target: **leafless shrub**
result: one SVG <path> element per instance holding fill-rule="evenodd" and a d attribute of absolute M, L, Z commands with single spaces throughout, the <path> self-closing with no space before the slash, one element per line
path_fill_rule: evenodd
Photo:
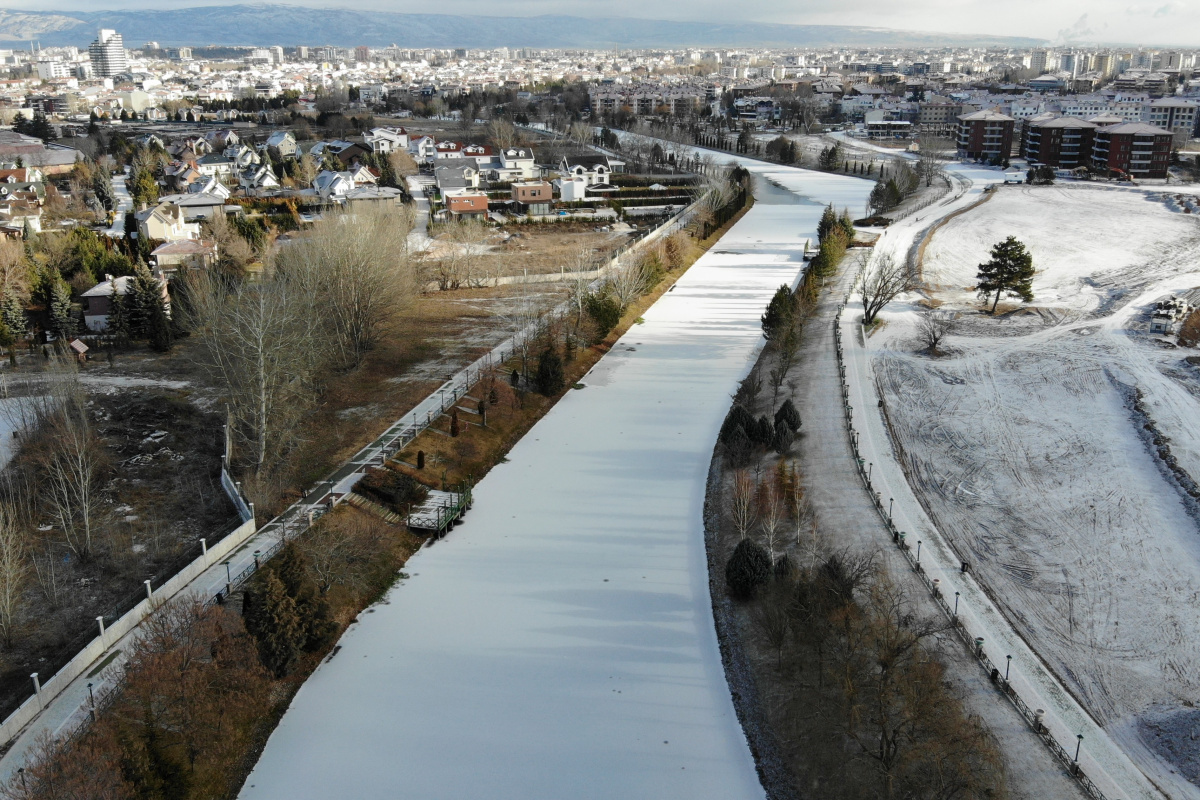
<path fill-rule="evenodd" d="M 923 309 L 918 313 L 917 328 L 918 340 L 930 354 L 936 355 L 940 344 L 948 336 L 954 333 L 958 325 L 958 319 L 955 313 L 933 309 Z"/>

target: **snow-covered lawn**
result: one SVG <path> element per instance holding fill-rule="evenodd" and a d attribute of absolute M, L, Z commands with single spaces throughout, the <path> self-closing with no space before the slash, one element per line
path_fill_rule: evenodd
<path fill-rule="evenodd" d="M 710 798 L 752 798 L 764 795 L 731 701 L 713 628 L 702 527 L 705 479 L 716 435 L 737 382 L 751 367 L 762 340 L 758 317 L 776 287 L 797 278 L 805 239 L 813 239 L 822 206 L 777 189 L 771 196 L 781 204 L 761 202 L 679 281 L 584 379 L 587 388 L 569 393 L 477 487 L 474 508 L 460 527 L 410 560 L 410 575 L 343 636 L 340 649 L 300 690 L 242 791 L 242 798 Z M 862 206 L 869 182 L 757 165 L 777 182 L 854 209 Z"/>
<path fill-rule="evenodd" d="M 886 324 L 870 341 L 875 369 L 910 482 L 935 523 L 1018 631 L 1147 774 L 1172 797 L 1200 797 L 1200 741 L 1192 737 L 1200 718 L 1192 706 L 1200 700 L 1200 545 L 1196 505 L 1180 492 L 1132 410 L 1135 390 L 1140 390 L 1149 419 L 1166 435 L 1183 469 L 1200 478 L 1200 372 L 1182 359 L 1196 352 L 1165 347 L 1147 333 L 1148 309 L 1165 294 L 1200 286 L 1200 218 L 1170 209 L 1156 191 L 1075 186 L 1001 188 L 993 199 L 943 225 L 925 251 L 924 267 L 935 298 L 964 313 L 963 326 L 939 359 L 920 354 L 913 338 L 915 306 L 899 301 L 883 314 Z M 1027 243 L 1039 272 L 1034 284 L 1036 312 L 995 320 L 979 316 L 971 285 L 991 245 L 1011 234 Z"/>

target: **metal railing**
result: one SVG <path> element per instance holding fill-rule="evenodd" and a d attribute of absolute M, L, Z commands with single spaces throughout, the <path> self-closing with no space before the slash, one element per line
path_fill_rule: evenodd
<path fill-rule="evenodd" d="M 857 471 L 881 520 L 890 533 L 893 542 L 912 567 L 950 623 L 953 631 L 966 646 L 994 685 L 1022 716 L 1031 729 L 1058 760 L 1092 800 L 1108 800 L 1103 792 L 1084 772 L 1076 759 L 1055 738 L 1043 723 L 1041 714 L 1031 709 L 1010 684 L 1008 663 L 1002 677 L 998 667 L 989 657 L 984 649 L 984 638 L 972 636 L 959 616 L 957 592 L 953 608 L 937 585 L 920 565 L 919 548 L 915 557 L 911 545 L 905 541 L 906 535 L 894 525 L 890 507 L 884 505 L 882 495 L 873 488 L 871 470 L 867 467 L 858 447 L 859 435 L 853 424 L 853 409 L 849 397 L 850 393 L 841 332 L 841 317 L 867 267 L 865 263 L 853 280 L 834 317 L 833 326 L 846 429 Z"/>

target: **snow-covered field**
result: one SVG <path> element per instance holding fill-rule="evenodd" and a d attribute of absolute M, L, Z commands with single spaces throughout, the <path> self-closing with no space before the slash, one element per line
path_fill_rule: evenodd
<path fill-rule="evenodd" d="M 933 520 L 1017 630 L 1153 781 L 1171 797 L 1200 797 L 1200 634 L 1200 540 L 1196 504 L 1185 497 L 1147 439 L 1146 421 L 1132 412 L 1135 389 L 1142 393 L 1144 408 L 1188 473 L 1200 478 L 1200 370 L 1183 360 L 1194 352 L 1165 346 L 1147 333 L 1149 307 L 1164 295 L 1200 286 L 1200 218 L 1171 209 L 1155 191 L 1071 185 L 1042 188 L 1001 188 L 991 200 L 943 225 L 925 251 L 925 276 L 944 308 L 965 311 L 962 327 L 939 359 L 916 353 L 914 305 L 899 302 L 885 312 L 886 325 L 871 338 L 876 373 L 910 482 Z M 973 312 L 975 271 L 992 244 L 1011 234 L 1027 243 L 1038 269 L 1033 309 L 992 321 Z"/>
<path fill-rule="evenodd" d="M 774 182 L 757 205 L 656 304 L 583 381 L 587 388 L 569 393 L 477 487 L 474 509 L 450 537 L 420 552 L 407 567 L 411 574 L 342 638 L 339 649 L 300 690 L 240 795 L 244 798 L 688 798 L 752 798 L 764 795 L 734 711 L 713 630 L 702 525 L 705 479 L 715 437 L 737 383 L 751 367 L 762 340 L 759 317 L 774 289 L 798 276 L 804 243 L 814 235 L 822 204 L 800 199 L 782 186 L 853 209 L 862 207 L 869 182 L 753 163 Z"/>

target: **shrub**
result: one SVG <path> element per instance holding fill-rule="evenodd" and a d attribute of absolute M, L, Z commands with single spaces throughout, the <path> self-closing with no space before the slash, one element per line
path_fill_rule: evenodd
<path fill-rule="evenodd" d="M 562 389 L 564 382 L 564 375 L 562 359 L 551 346 L 540 356 L 536 377 L 537 391 L 546 396 L 552 396 Z"/>
<path fill-rule="evenodd" d="M 752 600 L 758 589 L 768 581 L 772 571 L 772 564 L 769 556 L 763 548 L 749 539 L 743 539 L 735 548 L 728 561 L 725 570 L 727 587 L 730 597 L 736 600 Z"/>
<path fill-rule="evenodd" d="M 617 324 L 620 320 L 621 312 L 619 301 L 612 297 L 607 295 L 590 294 L 585 301 L 585 309 L 595 324 L 597 331 L 597 338 L 602 340 Z"/>
<path fill-rule="evenodd" d="M 365 476 L 355 484 L 353 491 L 379 503 L 401 512 L 407 504 L 418 504 L 424 501 L 428 494 L 428 489 L 406 475 L 394 470 L 388 469 L 369 468 Z M 418 453 L 419 468 L 423 467 L 423 453 Z"/>

